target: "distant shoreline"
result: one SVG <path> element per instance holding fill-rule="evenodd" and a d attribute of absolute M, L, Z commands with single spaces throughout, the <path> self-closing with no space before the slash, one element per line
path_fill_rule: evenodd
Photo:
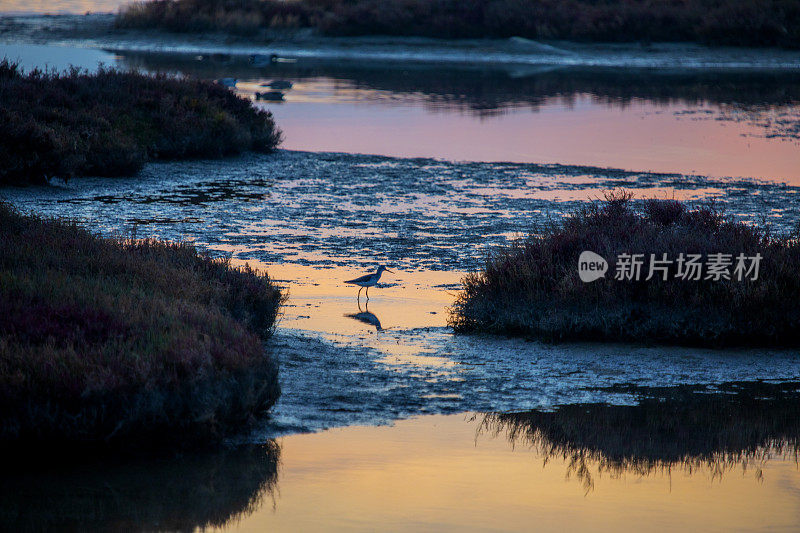
<path fill-rule="evenodd" d="M 672 69 L 793 70 L 800 70 L 800 51 L 775 48 L 713 47 L 689 43 L 579 43 L 564 41 L 533 41 L 516 37 L 508 39 L 442 39 L 382 36 L 368 37 L 323 37 L 306 30 L 282 30 L 266 32 L 253 37 L 240 37 L 223 34 L 177 34 L 159 30 L 131 30 L 114 28 L 114 14 L 89 14 L 85 15 L 0 15 L 0 42 L 20 44 L 47 44 L 122 51 L 148 51 L 204 54 L 259 55 L 264 62 L 273 54 L 290 59 L 427 63 L 435 63 L 470 66 L 513 65 L 541 66 Z"/>
<path fill-rule="evenodd" d="M 523 38 L 541 41 L 570 41 L 590 43 L 687 42 L 716 46 L 774 46 L 791 49 L 800 49 L 800 0 L 603 0 L 538 0 L 534 2 L 520 2 L 516 0 L 296 0 L 239 0 L 235 2 L 222 2 L 218 0 L 147 0 L 130 2 L 121 6 L 115 20 L 116 28 L 159 29 L 172 32 L 195 34 L 211 31 L 222 31 L 233 35 L 256 36 L 275 30 L 307 31 L 325 37 L 343 37 L 387 35 L 405 37 L 415 36 L 442 39 L 508 39 Z"/>

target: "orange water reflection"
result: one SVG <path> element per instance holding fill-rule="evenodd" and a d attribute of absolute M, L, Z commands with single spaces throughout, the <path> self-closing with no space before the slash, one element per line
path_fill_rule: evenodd
<path fill-rule="evenodd" d="M 594 490 L 587 493 L 578 480 L 566 477 L 570 464 L 559 456 L 546 459 L 537 451 L 511 444 L 502 437 L 476 436 L 479 423 L 464 415 L 426 417 L 399 422 L 393 427 L 353 427 L 282 438 L 282 468 L 275 508 L 267 505 L 229 528 L 244 531 L 324 531 L 407 530 L 467 531 L 573 531 L 590 529 L 594 531 L 649 530 L 735 531 L 760 529 L 791 530 L 797 526 L 800 500 L 800 477 L 794 460 L 773 457 L 761 467 L 763 478 L 750 471 L 730 470 L 720 478 L 701 468 L 692 472 L 679 468 L 647 474 L 602 475 L 595 470 Z"/>
<path fill-rule="evenodd" d="M 394 274 L 385 273 L 379 286 L 370 289 L 370 298 L 368 302 L 362 290 L 359 310 L 358 287 L 343 283 L 347 279 L 351 279 L 374 269 L 377 265 L 366 265 L 363 270 L 348 268 L 322 268 L 288 263 L 272 264 L 234 259 L 234 265 L 247 263 L 252 267 L 268 272 L 269 276 L 288 291 L 289 299 L 279 327 L 317 331 L 325 334 L 370 335 L 383 336 L 388 344 L 393 344 L 391 330 L 426 327 L 442 327 L 446 325 L 446 309 L 452 302 L 463 272 L 438 271 L 408 272 L 396 269 Z M 381 329 L 377 330 L 374 324 L 355 319 L 351 315 L 363 313 L 366 309 L 380 321 Z"/>

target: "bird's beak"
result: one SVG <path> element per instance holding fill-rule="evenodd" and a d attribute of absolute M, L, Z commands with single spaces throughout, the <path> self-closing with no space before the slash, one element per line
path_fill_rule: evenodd
<path fill-rule="evenodd" d="M 384 270 L 391 273 L 394 273 L 394 271 L 392 271 L 387 268 L 387 269 Z"/>

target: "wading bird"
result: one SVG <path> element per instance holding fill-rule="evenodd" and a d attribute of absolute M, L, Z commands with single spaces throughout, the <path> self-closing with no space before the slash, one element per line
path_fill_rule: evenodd
<path fill-rule="evenodd" d="M 367 300 L 369 300 L 368 293 L 368 288 L 377 285 L 384 271 L 393 272 L 383 265 L 380 265 L 376 272 L 372 273 L 350 280 L 345 281 L 345 283 L 361 286 L 360 287 L 357 298 L 358 300 L 360 297 L 360 293 L 362 289 L 366 288 L 366 294 Z"/>

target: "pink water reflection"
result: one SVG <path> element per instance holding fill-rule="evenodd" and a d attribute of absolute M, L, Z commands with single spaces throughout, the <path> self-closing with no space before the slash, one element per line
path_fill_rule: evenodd
<path fill-rule="evenodd" d="M 127 0 L 59 0 L 55 1 L 51 0 L 2 0 L 0 3 L 0 12 L 5 13 L 32 13 L 55 14 L 69 13 L 70 14 L 82 14 L 88 12 L 116 12 L 118 8 L 131 2 Z"/>
<path fill-rule="evenodd" d="M 641 101 L 622 107 L 598 102 L 587 96 L 578 97 L 571 106 L 559 98 L 550 99 L 538 109 L 514 108 L 498 115 L 478 117 L 469 113 L 441 109 L 415 102 L 388 102 L 364 98 L 357 103 L 332 98 L 327 102 L 305 99 L 302 93 L 288 94 L 287 103 L 269 106 L 285 133 L 284 148 L 301 150 L 354 152 L 407 157 L 430 157 L 463 161 L 503 161 L 570 164 L 620 168 L 639 171 L 694 173 L 717 177 L 754 177 L 800 184 L 800 145 L 798 141 L 767 137 L 764 129 L 753 124 L 687 116 L 679 113 L 703 107 L 683 104 L 657 104 Z"/>

